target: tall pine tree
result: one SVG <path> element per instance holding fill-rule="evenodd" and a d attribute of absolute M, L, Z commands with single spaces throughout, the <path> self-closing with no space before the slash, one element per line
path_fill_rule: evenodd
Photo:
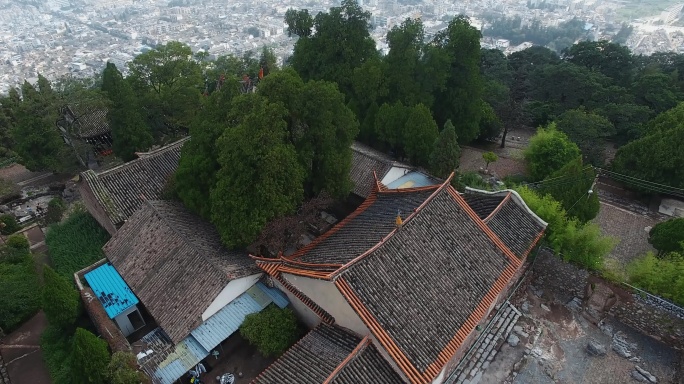
<path fill-rule="evenodd" d="M 113 63 L 107 63 L 103 76 L 102 90 L 106 92 L 111 102 L 111 106 L 107 115 L 112 133 L 113 145 L 113 150 L 116 155 L 125 161 L 129 161 L 136 158 L 135 152 L 146 150 L 152 145 L 153 139 L 149 128 L 140 114 L 138 102 L 131 87 Z"/>

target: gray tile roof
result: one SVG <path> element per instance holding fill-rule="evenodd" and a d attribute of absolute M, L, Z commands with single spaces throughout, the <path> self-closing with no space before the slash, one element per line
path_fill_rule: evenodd
<path fill-rule="evenodd" d="M 99 173 L 89 170 L 81 173 L 82 182 L 86 183 L 92 190 L 96 198 L 114 225 L 120 225 L 140 207 L 144 199 L 158 199 L 169 179 L 175 172 L 178 166 L 182 146 L 190 138 L 186 138 L 153 151 L 139 154 L 139 158 L 114 168 Z"/>
<path fill-rule="evenodd" d="M 526 257 L 531 247 L 545 228 L 542 224 L 526 213 L 524 209 L 517 203 L 515 198 L 511 197 L 506 200 L 486 222 L 486 223 L 508 247 L 514 254 L 520 258 Z"/>
<path fill-rule="evenodd" d="M 339 275 L 343 280 L 338 287 L 348 284 L 349 290 L 340 288 L 348 299 L 355 295 L 372 317 L 361 315 L 368 326 L 373 330 L 375 321 L 391 339 L 412 366 L 429 378 L 435 376 L 426 370 L 433 363 L 440 362 L 439 354 L 453 346 L 455 336 L 462 327 L 469 333 L 482 316 L 486 315 L 486 309 L 494 298 L 489 291 L 496 287 L 500 293 L 504 285 L 498 280 L 503 276 L 510 278 L 517 267 L 514 256 L 506 253 L 494 240 L 492 234 L 458 194 L 448 186 L 441 189 L 391 237 L 366 257 L 353 264 Z M 476 315 L 475 324 L 469 317 Z"/>
<path fill-rule="evenodd" d="M 364 198 L 369 196 L 375 183 L 374 171 L 377 175 L 378 180 L 382 180 L 394 165 L 410 168 L 410 166 L 399 163 L 395 161 L 390 157 L 381 152 L 357 142 L 352 143 L 352 166 L 350 172 L 350 178 L 354 184 L 353 193 Z"/>
<path fill-rule="evenodd" d="M 475 193 L 466 193 L 462 195 L 462 196 L 468 204 L 477 214 L 481 219 L 484 219 L 492 213 L 499 205 L 503 200 L 506 196 L 492 195 L 486 195 Z"/>
<path fill-rule="evenodd" d="M 359 384 L 394 384 L 403 382 L 367 339 L 362 339 L 358 336 L 342 328 L 322 323 L 306 335 L 253 381 L 254 384 L 279 384 L 286 383 L 309 384 L 320 384 L 326 382 L 340 384 L 352 383 Z"/>
<path fill-rule="evenodd" d="M 67 106 L 67 112 L 74 121 L 75 134 L 81 138 L 88 138 L 105 134 L 111 132 L 107 116 L 107 108 L 89 108 L 85 109 L 77 106 Z"/>
<path fill-rule="evenodd" d="M 202 322 L 201 315 L 220 292 L 231 280 L 258 273 L 258 269 L 246 253 L 226 250 L 221 244 L 219 236 L 213 226 L 190 212 L 178 203 L 159 201 L 147 201 L 122 227 L 103 248 L 107 257 L 160 326 L 175 344 L 179 342 Z"/>
<path fill-rule="evenodd" d="M 360 214 L 358 210 L 342 222 L 294 254 L 290 258 L 301 262 L 312 263 L 345 264 L 377 244 L 396 227 L 395 221 L 398 213 L 404 218 L 408 216 L 436 190 L 438 185 L 413 192 L 403 192 L 399 193 L 392 191 L 378 192 L 374 198 L 367 201 Z"/>

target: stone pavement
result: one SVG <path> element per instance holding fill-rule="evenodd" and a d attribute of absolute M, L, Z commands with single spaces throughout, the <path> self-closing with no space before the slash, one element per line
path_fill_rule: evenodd
<path fill-rule="evenodd" d="M 504 301 L 501 305 L 497 312 L 490 322 L 491 328 L 478 338 L 471 349 L 470 354 L 465 357 L 456 371 L 457 372 L 450 377 L 457 378 L 453 383 L 472 384 L 476 384 L 481 381 L 484 373 L 496 356 L 498 351 L 501 346 L 510 337 L 518 337 L 510 334 L 521 314 L 516 308 L 507 301 Z"/>
<path fill-rule="evenodd" d="M 0 354 L 4 360 L 7 375 L 11 380 L 11 384 L 50 384 L 51 382 L 47 368 L 43 360 L 43 356 L 40 346 L 40 337 L 47 324 L 47 321 L 43 312 L 41 311 L 15 331 L 8 335 L 0 341 Z M 3 383 L 0 378 L 0 384 L 9 384 L 9 381 Z"/>

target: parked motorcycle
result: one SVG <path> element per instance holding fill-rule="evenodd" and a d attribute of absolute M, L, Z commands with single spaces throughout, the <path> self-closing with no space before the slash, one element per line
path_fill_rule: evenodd
<path fill-rule="evenodd" d="M 235 380 L 235 376 L 231 373 L 226 373 L 221 376 L 217 376 L 216 379 L 221 384 L 233 384 Z"/>

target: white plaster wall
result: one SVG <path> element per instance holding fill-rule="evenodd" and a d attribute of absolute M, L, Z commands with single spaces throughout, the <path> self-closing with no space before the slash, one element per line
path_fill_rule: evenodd
<path fill-rule="evenodd" d="M 443 382 L 445 374 L 445 367 L 440 373 L 432 382 L 432 384 L 440 384 Z"/>
<path fill-rule="evenodd" d="M 292 308 L 299 319 L 310 329 L 314 328 L 322 322 L 319 316 L 305 304 L 301 301 L 278 281 L 274 279 L 274 283 L 276 287 L 286 294 Z"/>
<path fill-rule="evenodd" d="M 202 320 L 205 321 L 224 307 L 256 283 L 263 274 L 259 273 L 230 281 L 228 285 L 221 291 L 209 306 L 202 314 Z"/>
<path fill-rule="evenodd" d="M 381 182 L 385 185 L 387 185 L 403 176 L 411 171 L 411 169 L 403 167 L 399 167 L 393 166 L 389 171 L 382 179 Z"/>
<path fill-rule="evenodd" d="M 137 306 L 132 306 L 117 316 L 113 319 L 114 321 L 122 332 L 125 337 L 129 336 L 129 335 L 135 331 L 133 326 L 127 316 L 129 314 L 137 310 Z"/>
<path fill-rule="evenodd" d="M 288 274 L 283 274 L 283 277 L 290 283 L 315 302 L 326 311 L 334 318 L 336 323 L 342 327 L 347 328 L 363 336 L 369 335 L 370 331 L 353 309 L 348 303 L 332 282 Z"/>

